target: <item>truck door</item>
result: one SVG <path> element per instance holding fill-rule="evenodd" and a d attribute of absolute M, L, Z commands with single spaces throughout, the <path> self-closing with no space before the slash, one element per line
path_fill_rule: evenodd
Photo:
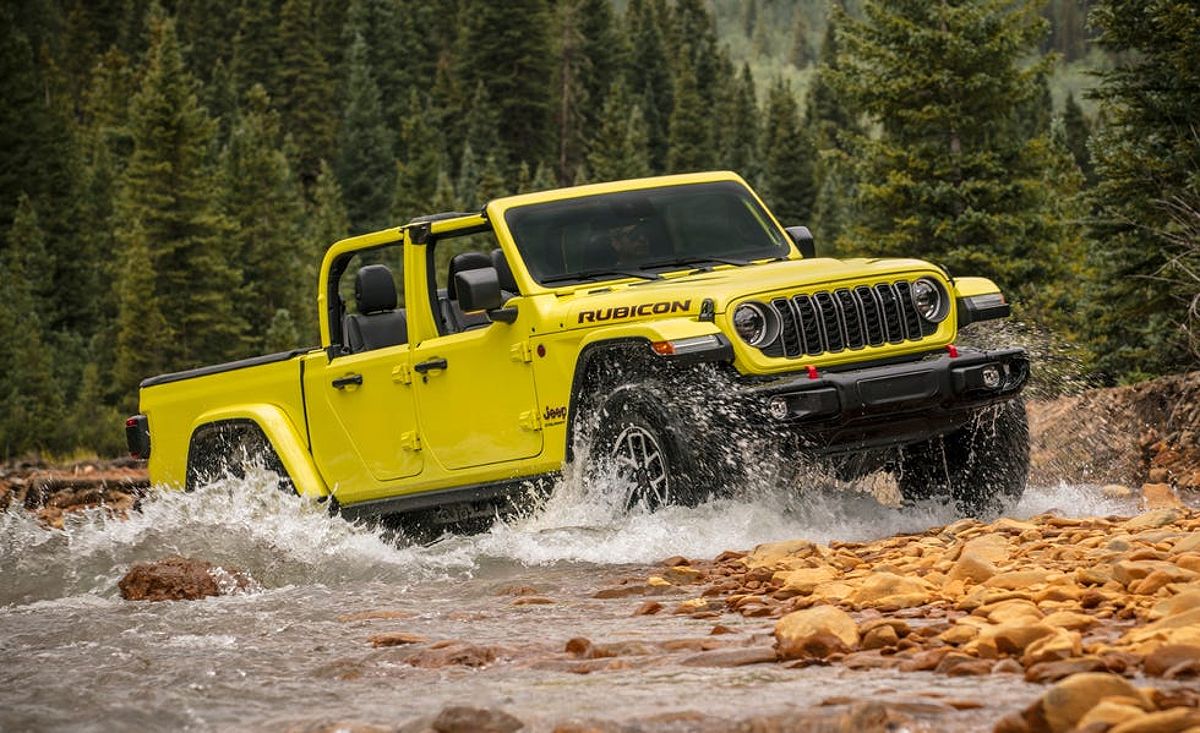
<path fill-rule="evenodd" d="M 377 250 L 355 255 L 346 268 L 337 297 L 343 299 L 347 316 L 342 319 L 340 344 L 332 350 L 334 357 L 319 353 L 306 362 L 304 388 L 314 460 L 341 503 L 351 503 L 386 494 L 386 485 L 420 474 L 423 468 L 423 455 L 419 449 L 416 407 L 408 369 L 410 350 L 407 339 L 402 285 L 389 295 L 389 283 L 403 283 L 399 254 L 389 257 Z"/>
<path fill-rule="evenodd" d="M 429 238 L 426 261 L 433 270 L 425 277 L 436 332 L 412 348 L 413 385 L 424 443 L 444 469 L 459 470 L 491 465 L 537 456 L 542 450 L 543 442 L 532 366 L 523 324 L 491 323 L 483 313 L 464 314 L 458 309 L 453 276 L 456 271 L 491 266 L 498 247 L 493 231 L 486 224 L 440 231 Z"/>

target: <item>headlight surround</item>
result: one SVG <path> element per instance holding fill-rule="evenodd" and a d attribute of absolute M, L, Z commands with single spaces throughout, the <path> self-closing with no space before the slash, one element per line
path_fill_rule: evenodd
<path fill-rule="evenodd" d="M 940 323 L 949 315 L 949 300 L 940 284 L 932 278 L 922 277 L 912 283 L 910 291 L 910 299 L 918 314 L 925 320 L 931 323 Z"/>
<path fill-rule="evenodd" d="M 751 346 L 758 348 L 768 345 L 778 338 L 780 328 L 780 324 L 772 309 L 758 302 L 748 302 L 740 305 L 735 309 L 731 320 L 734 328 L 740 338 Z"/>

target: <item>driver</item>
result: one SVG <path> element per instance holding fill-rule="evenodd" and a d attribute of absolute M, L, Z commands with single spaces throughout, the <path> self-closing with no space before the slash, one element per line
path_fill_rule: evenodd
<path fill-rule="evenodd" d="M 621 266 L 633 266 L 638 265 L 646 261 L 650 254 L 650 241 L 643 224 L 635 223 L 610 230 L 610 245 L 616 256 L 616 265 Z"/>

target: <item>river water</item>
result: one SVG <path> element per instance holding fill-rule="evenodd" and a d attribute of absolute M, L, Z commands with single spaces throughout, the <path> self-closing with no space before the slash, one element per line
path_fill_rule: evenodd
<path fill-rule="evenodd" d="M 933 702 L 928 725 L 945 730 L 973 729 L 1022 706 L 1037 692 L 1013 675 L 965 678 L 819 667 L 788 669 L 772 664 L 728 668 L 689 666 L 679 654 L 628 668 L 577 674 L 565 670 L 564 644 L 577 635 L 600 641 L 655 641 L 707 637 L 715 622 L 734 628 L 751 646 L 768 644 L 769 621 L 726 615 L 715 621 L 675 615 L 631 616 L 644 597 L 595 599 L 595 590 L 658 572 L 652 565 L 673 554 L 704 558 L 768 541 L 802 537 L 818 541 L 868 539 L 953 521 L 948 509 L 932 506 L 903 511 L 883 506 L 868 494 L 820 484 L 759 490 L 694 507 L 624 512 L 603 495 L 587 496 L 567 481 L 537 510 L 473 536 L 448 536 L 426 546 L 329 516 L 321 508 L 271 489 L 271 477 L 252 472 L 248 479 L 219 481 L 192 493 L 156 492 L 125 522 L 94 512 L 69 516 L 64 531 L 43 530 L 23 512 L 0 513 L 0 730 L 282 730 L 352 719 L 392 727 L 455 704 L 501 708 L 525 721 L 527 730 L 550 730 L 566 720 L 604 720 L 648 730 L 699 730 L 689 713 L 741 721 L 754 714 L 801 713 L 832 697 Z M 120 600 L 116 583 L 131 564 L 177 553 L 247 570 L 259 587 L 251 593 L 192 602 L 136 603 Z M 374 649 L 367 638 L 391 630 L 494 647 L 499 658 L 482 668 L 413 666 L 405 648 Z M 1053 511 L 1069 515 L 1129 513 L 1133 506 L 1102 498 L 1093 487 L 1064 485 L 1029 491 L 1014 516 Z M 949 697 L 981 702 L 985 707 L 960 711 L 936 703 Z M 348 621 L 345 614 L 383 610 L 391 617 Z M 531 594 L 553 602 L 514 605 Z M 668 609 L 687 595 L 662 600 Z"/>

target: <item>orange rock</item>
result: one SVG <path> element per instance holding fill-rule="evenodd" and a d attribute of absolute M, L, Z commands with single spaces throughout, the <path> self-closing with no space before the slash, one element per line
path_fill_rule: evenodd
<path fill-rule="evenodd" d="M 427 642 L 427 638 L 422 636 L 403 632 L 387 632 L 370 636 L 368 640 L 375 647 L 383 647 L 400 646 Z"/>
<path fill-rule="evenodd" d="M 1137 688 L 1121 677 L 1108 673 L 1079 673 L 1063 679 L 1043 695 L 1038 704 L 1050 733 L 1067 733 L 1094 707 L 1104 698 L 1116 696 L 1140 697 Z"/>
<path fill-rule="evenodd" d="M 1109 729 L 1108 733 L 1181 733 L 1195 726 L 1200 726 L 1200 711 L 1186 708 L 1174 708 L 1169 710 L 1147 713 L 1123 722 Z"/>
<path fill-rule="evenodd" d="M 1118 698 L 1105 698 L 1083 716 L 1078 723 L 1078 727 L 1082 729 L 1095 724 L 1103 724 L 1110 727 L 1145 715 L 1145 711 L 1137 706 L 1123 702 Z"/>
<path fill-rule="evenodd" d="M 1147 509 L 1178 508 L 1183 508 L 1183 504 L 1168 483 L 1144 483 L 1141 489 L 1141 495 L 1143 506 Z"/>
<path fill-rule="evenodd" d="M 798 659 L 827 656 L 837 650 L 849 651 L 857 648 L 860 640 L 857 624 L 846 612 L 832 606 L 821 605 L 787 614 L 777 621 L 774 631 L 778 653 L 782 659 Z"/>

